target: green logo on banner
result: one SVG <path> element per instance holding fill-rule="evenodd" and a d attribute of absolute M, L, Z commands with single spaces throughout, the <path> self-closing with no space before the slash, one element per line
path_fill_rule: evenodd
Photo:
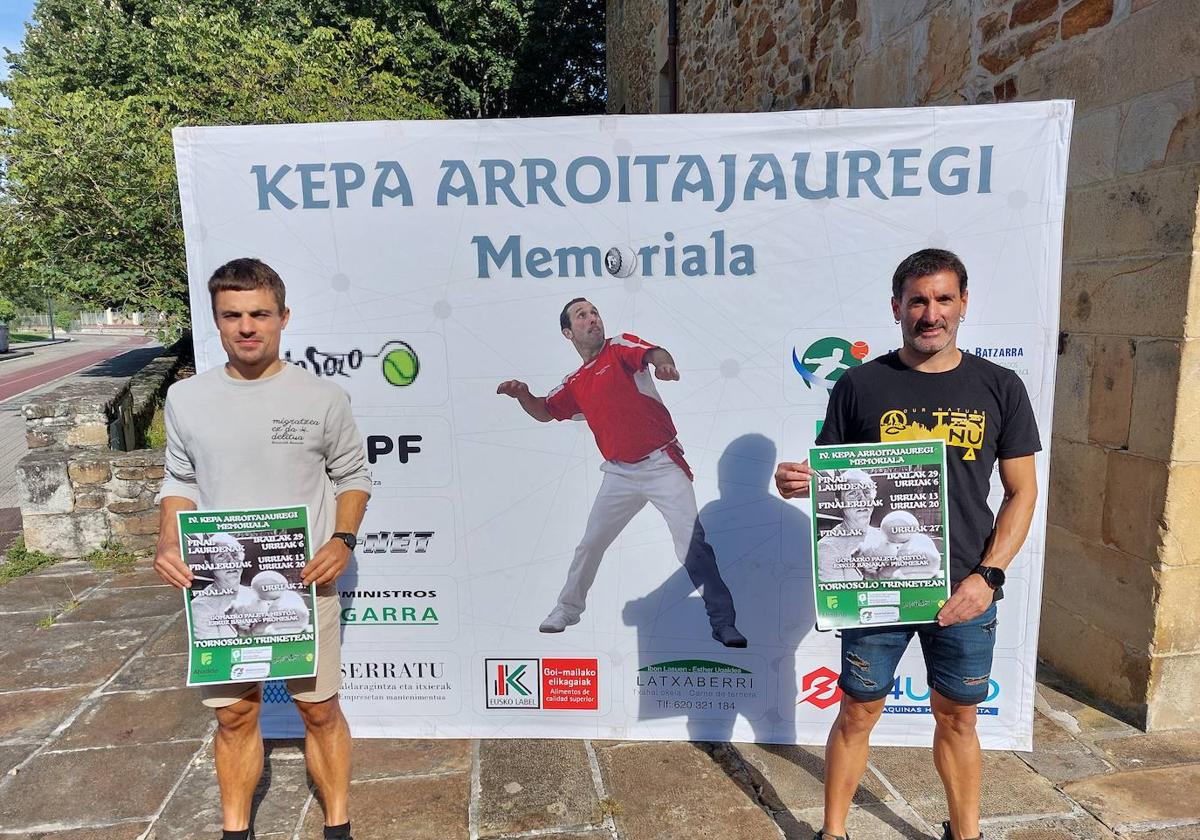
<path fill-rule="evenodd" d="M 860 365 L 870 351 L 866 342 L 860 341 L 851 342 L 839 337 L 825 337 L 814 342 L 800 354 L 793 347 L 793 366 L 809 388 L 823 388 L 829 391 L 846 370 Z"/>
<path fill-rule="evenodd" d="M 521 678 L 526 669 L 526 665 L 523 664 L 518 666 L 507 674 L 504 681 L 508 688 L 522 696 L 529 696 L 532 692 L 521 682 Z"/>

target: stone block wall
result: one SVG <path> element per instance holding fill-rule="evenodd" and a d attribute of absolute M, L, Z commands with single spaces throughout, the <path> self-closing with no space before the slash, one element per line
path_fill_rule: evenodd
<path fill-rule="evenodd" d="M 1194 618 L 1200 584 L 1200 290 L 1197 214 L 1200 191 L 1200 0 L 678 0 L 679 111 L 705 112 L 989 103 L 1026 99 L 1070 98 L 1076 100 L 1065 233 L 1062 315 L 1040 654 L 1052 666 L 1126 717 L 1151 729 L 1200 725 L 1200 623 Z M 665 43 L 666 0 L 608 0 L 609 112 L 647 113 L 659 110 L 654 88 Z"/>
<path fill-rule="evenodd" d="M 145 432 L 163 393 L 185 359 L 173 350 L 154 359 L 132 376 L 97 376 L 85 372 L 69 378 L 64 385 L 23 405 L 29 452 L 17 465 L 25 543 L 29 548 L 68 558 L 81 557 L 111 539 L 132 550 L 151 549 L 157 537 L 158 519 L 154 498 L 164 475 L 162 450 L 132 448 L 144 444 Z"/>
<path fill-rule="evenodd" d="M 76 448 L 67 450 L 44 450 L 32 453 L 18 464 L 25 543 L 27 547 L 66 558 L 81 557 L 111 539 L 132 550 L 152 549 L 158 534 L 158 513 L 153 501 L 163 479 L 163 450 L 143 450 L 128 452 Z"/>

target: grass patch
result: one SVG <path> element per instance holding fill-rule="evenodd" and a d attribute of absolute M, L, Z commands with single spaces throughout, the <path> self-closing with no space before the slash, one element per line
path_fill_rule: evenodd
<path fill-rule="evenodd" d="M 126 549 L 119 542 L 112 540 L 106 540 L 100 547 L 90 552 L 82 558 L 97 570 L 104 571 L 112 571 L 118 573 L 126 573 L 132 571 L 137 561 L 137 555 Z"/>
<path fill-rule="evenodd" d="M 623 809 L 619 803 L 611 796 L 607 796 L 599 801 L 597 809 L 601 820 L 605 818 L 614 817 L 621 814 Z"/>
<path fill-rule="evenodd" d="M 18 537 L 16 541 L 6 554 L 5 562 L 0 565 L 0 586 L 31 573 L 59 562 L 60 558 L 37 551 L 26 549 L 23 537 Z"/>
<path fill-rule="evenodd" d="M 54 625 L 58 616 L 72 611 L 81 606 L 81 602 L 75 598 L 57 605 L 53 611 L 39 619 L 36 625 L 39 629 L 46 629 Z"/>
<path fill-rule="evenodd" d="M 49 334 L 44 334 L 21 332 L 10 332 L 10 343 L 14 344 L 26 342 L 34 342 L 45 341 L 49 339 Z"/>
<path fill-rule="evenodd" d="M 156 408 L 150 424 L 145 433 L 145 448 L 161 449 L 166 447 L 166 438 L 164 406 L 160 403 Z"/>

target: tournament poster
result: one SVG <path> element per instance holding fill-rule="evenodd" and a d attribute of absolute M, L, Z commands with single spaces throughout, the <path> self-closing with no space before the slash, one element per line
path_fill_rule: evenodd
<path fill-rule="evenodd" d="M 825 630 L 932 622 L 949 596 L 949 529 L 945 443 L 940 440 L 814 447 L 810 450 L 814 569 L 813 574 L 817 629 Z"/>
<path fill-rule="evenodd" d="M 315 676 L 316 670 L 317 633 L 315 587 L 302 582 L 300 573 L 310 558 L 307 506 L 231 511 L 190 511 L 178 513 L 181 555 L 193 574 L 192 586 L 183 592 L 188 624 L 189 686 Z"/>

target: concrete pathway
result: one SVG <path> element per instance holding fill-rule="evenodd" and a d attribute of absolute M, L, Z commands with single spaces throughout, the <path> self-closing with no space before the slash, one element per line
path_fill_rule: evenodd
<path fill-rule="evenodd" d="M 185 665 L 179 594 L 159 584 L 148 567 L 114 577 L 76 561 L 0 587 L 0 840 L 213 840 L 221 834 L 212 761 L 213 718 L 179 682 Z M 356 840 L 691 840 L 808 840 L 820 818 L 822 761 L 820 749 L 746 744 L 546 740 L 359 740 L 354 745 L 353 820 Z M 1039 685 L 1034 753 L 986 752 L 983 809 L 986 837 L 1008 840 L 1099 840 L 1116 836 L 1152 840 L 1200 840 L 1200 738 L 1196 732 L 1142 733 L 1043 684 Z M 944 814 L 943 794 L 927 749 L 874 749 L 870 771 L 857 795 L 849 828 L 855 840 L 934 837 Z M 299 742 L 270 741 L 255 810 L 259 840 L 320 838 L 321 813 L 307 781 Z"/>

